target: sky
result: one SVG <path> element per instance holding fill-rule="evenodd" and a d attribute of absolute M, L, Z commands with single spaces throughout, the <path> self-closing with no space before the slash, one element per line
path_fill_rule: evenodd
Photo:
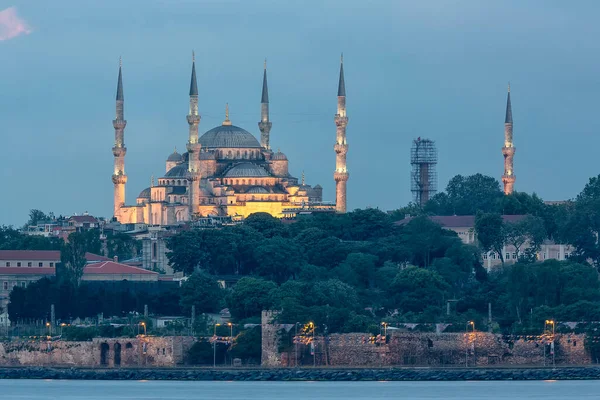
<path fill-rule="evenodd" d="M 119 58 L 123 58 L 126 130 L 127 203 L 133 204 L 139 192 L 150 184 L 150 177 L 164 174 L 165 160 L 175 147 L 184 150 L 189 128 L 186 121 L 192 50 L 196 52 L 201 134 L 224 120 L 225 103 L 229 103 L 231 121 L 258 136 L 263 60 L 267 58 L 273 149 L 280 149 L 290 158 L 290 172 L 299 178 L 304 170 L 307 184 L 324 186 L 324 200 L 334 201 L 335 123 L 340 52 L 344 54 L 348 120 L 348 209 L 375 207 L 385 210 L 397 209 L 410 201 L 410 148 L 414 137 L 434 139 L 439 152 L 438 189 L 442 191 L 453 175 L 481 173 L 500 179 L 503 169 L 502 152 L 507 83 L 511 84 L 514 126 L 516 190 L 539 194 L 545 201 L 575 198 L 590 177 L 600 174 L 600 120 L 598 116 L 600 89 L 600 24 L 596 23 L 600 10 L 598 1 L 508 0 L 497 2 L 474 0 L 306 1 L 252 0 L 9 0 L 0 2 L 0 167 L 1 191 L 0 224 L 23 225 L 31 208 L 66 215 L 83 212 L 112 218 L 112 182 L 114 130 L 112 124 Z"/>

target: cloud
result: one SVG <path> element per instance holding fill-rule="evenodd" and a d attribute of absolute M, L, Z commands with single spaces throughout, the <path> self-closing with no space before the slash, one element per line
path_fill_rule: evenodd
<path fill-rule="evenodd" d="M 25 21 L 18 16 L 15 7 L 10 7 L 1 11 L 0 12 L 0 41 L 11 39 L 18 36 L 22 34 L 29 34 L 31 30 Z"/>

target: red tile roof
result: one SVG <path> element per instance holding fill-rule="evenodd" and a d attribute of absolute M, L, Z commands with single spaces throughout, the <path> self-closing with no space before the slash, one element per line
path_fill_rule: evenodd
<path fill-rule="evenodd" d="M 429 219 L 434 222 L 435 222 L 444 227 L 449 228 L 473 228 L 475 225 L 475 215 L 470 215 L 458 216 L 430 216 Z M 524 215 L 502 215 L 504 222 L 512 223 L 517 222 L 521 220 L 527 216 Z M 396 222 L 396 225 L 405 225 L 416 217 L 408 217 Z"/>
<path fill-rule="evenodd" d="M 150 271 L 145 269 L 123 264 L 112 261 L 105 261 L 103 262 L 95 263 L 87 265 L 84 270 L 84 274 L 118 274 L 141 275 L 139 274 L 148 275 L 158 275 L 158 272 Z"/>
<path fill-rule="evenodd" d="M 60 251 L 54 250 L 0 250 L 0 260 L 15 260 L 38 261 L 45 261 L 60 262 Z M 91 253 L 86 253 L 86 259 L 88 262 L 97 261 L 107 261 L 112 259 Z"/>

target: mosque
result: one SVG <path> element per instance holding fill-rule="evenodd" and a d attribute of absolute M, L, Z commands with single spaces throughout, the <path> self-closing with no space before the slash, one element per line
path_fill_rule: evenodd
<path fill-rule="evenodd" d="M 210 216 L 229 216 L 243 218 L 255 212 L 266 212 L 276 217 L 282 217 L 298 210 L 326 210 L 346 212 L 346 183 L 349 177 L 346 167 L 346 124 L 345 85 L 342 58 L 338 87 L 338 107 L 334 119 L 336 126 L 336 141 L 334 147 L 336 155 L 336 168 L 333 175 L 336 185 L 336 205 L 323 204 L 323 188 L 319 185 L 311 186 L 289 174 L 288 159 L 281 151 L 272 152 L 269 142 L 272 123 L 269 118 L 269 102 L 266 63 L 264 69 L 261 102 L 261 117 L 258 126 L 260 133 L 260 142 L 248 131 L 233 124 L 229 117 L 228 107 L 222 124 L 199 135 L 200 116 L 198 101 L 198 91 L 194 59 L 193 58 L 189 96 L 189 111 L 187 118 L 189 133 L 185 152 L 181 154 L 175 150 L 166 160 L 164 176 L 159 178 L 139 194 L 134 205 L 125 205 L 125 189 L 128 179 L 125 170 L 125 159 L 126 151 L 124 133 L 127 122 L 124 117 L 124 96 L 121 64 L 119 68 L 116 101 L 116 117 L 113 123 L 115 131 L 113 182 L 114 186 L 114 218 L 121 223 L 144 223 L 154 225 L 173 225 Z"/>

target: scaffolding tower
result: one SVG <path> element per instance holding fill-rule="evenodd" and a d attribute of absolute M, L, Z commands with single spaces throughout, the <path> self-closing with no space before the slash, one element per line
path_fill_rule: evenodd
<path fill-rule="evenodd" d="M 413 199 L 414 203 L 422 207 L 437 191 L 437 175 L 436 171 L 437 157 L 437 151 L 434 140 L 422 139 L 420 137 L 412 141 L 414 142 L 411 148 L 411 190 L 413 194 Z"/>

